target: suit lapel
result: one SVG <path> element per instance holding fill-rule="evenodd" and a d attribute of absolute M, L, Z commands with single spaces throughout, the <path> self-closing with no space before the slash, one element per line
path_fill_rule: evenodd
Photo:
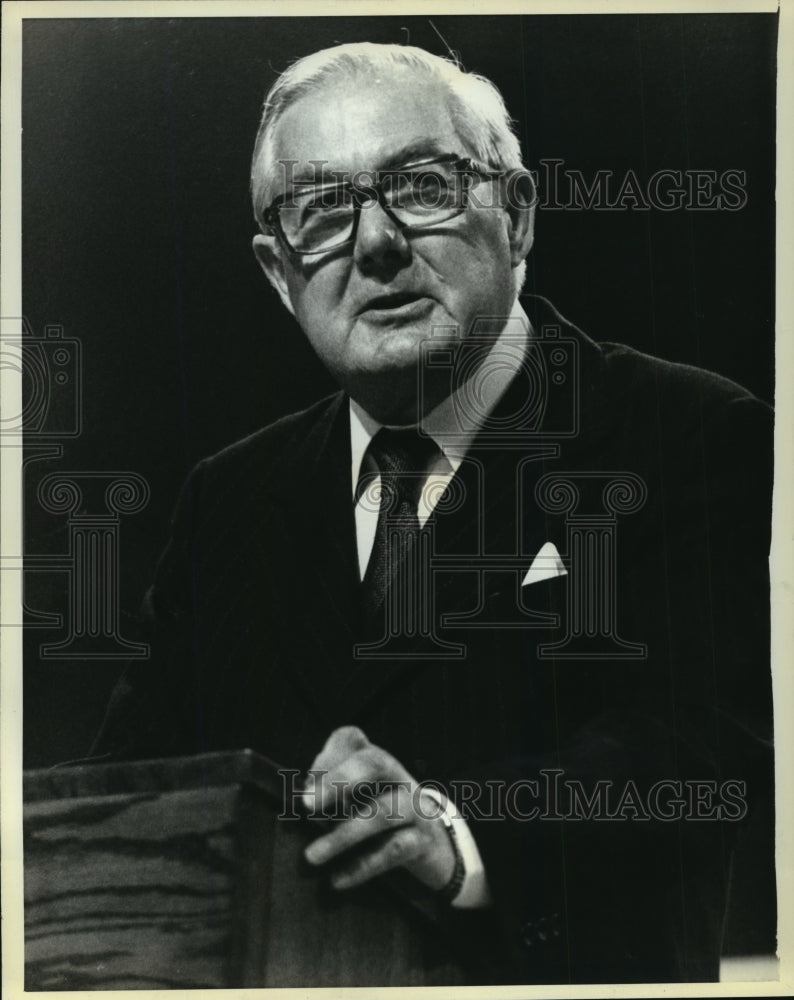
<path fill-rule="evenodd" d="M 536 482 L 544 473 L 575 467 L 576 456 L 592 449 L 594 441 L 605 431 L 605 401 L 601 352 L 596 343 L 562 317 L 547 300 L 537 296 L 526 296 L 522 303 L 533 327 L 533 336 L 521 369 L 476 437 L 455 479 L 467 498 L 459 511 L 436 517 L 438 550 L 496 553 L 533 557 L 544 541 L 552 540 L 548 534 L 553 522 L 537 506 L 534 495 Z M 556 348 L 563 348 L 566 360 L 560 365 Z M 472 550 L 470 540 L 479 538 L 479 544 Z"/>

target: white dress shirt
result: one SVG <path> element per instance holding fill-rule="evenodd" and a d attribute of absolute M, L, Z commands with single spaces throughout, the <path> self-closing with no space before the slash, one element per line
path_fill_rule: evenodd
<path fill-rule="evenodd" d="M 478 386 L 476 410 L 466 401 L 466 387 L 460 387 L 421 420 L 421 428 L 438 446 L 439 454 L 428 469 L 422 488 L 417 511 L 420 527 L 425 524 L 449 482 L 456 473 L 480 428 L 499 402 L 522 364 L 531 330 L 528 318 L 516 298 L 509 320 L 471 378 L 481 376 Z M 354 502 L 359 571 L 363 580 L 374 542 L 379 510 L 367 497 L 378 495 L 379 477 L 367 451 L 370 441 L 383 426 L 351 399 L 350 405 L 351 455 L 351 489 Z M 466 870 L 464 882 L 452 903 L 454 907 L 471 908 L 489 905 L 490 895 L 483 864 L 473 837 L 463 817 L 451 801 L 446 801 L 446 811 L 455 824 L 458 844 Z M 372 473 L 374 478 L 368 490 L 356 499 L 361 472 Z"/>
<path fill-rule="evenodd" d="M 478 385 L 477 406 L 475 410 L 466 399 L 466 387 L 460 387 L 421 420 L 421 428 L 438 446 L 440 453 L 427 472 L 418 504 L 418 519 L 421 527 L 425 524 L 444 489 L 457 471 L 481 426 L 493 411 L 522 364 L 531 327 L 524 311 L 517 299 L 506 325 L 477 370 L 487 372 Z M 374 541 L 378 517 L 378 508 L 368 500 L 367 495 L 378 495 L 379 478 L 375 466 L 362 468 L 370 441 L 383 426 L 366 412 L 358 403 L 350 399 L 351 456 L 351 491 L 356 508 L 355 515 L 359 570 L 363 580 Z M 356 502 L 357 487 L 362 471 L 374 474 L 370 487 Z"/>

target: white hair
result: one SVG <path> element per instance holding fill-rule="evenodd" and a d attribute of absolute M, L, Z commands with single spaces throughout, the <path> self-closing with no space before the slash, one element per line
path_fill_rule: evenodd
<path fill-rule="evenodd" d="M 302 97 L 320 90 L 331 78 L 369 74 L 375 75 L 408 69 L 442 84 L 448 95 L 451 117 L 457 131 L 468 147 L 466 152 L 487 168 L 506 171 L 524 168 L 519 140 L 501 94 L 494 84 L 483 76 L 467 72 L 454 59 L 437 56 L 415 46 L 363 42 L 345 44 L 318 51 L 296 61 L 280 75 L 266 96 L 255 144 L 251 173 L 251 190 L 255 217 L 261 229 L 266 230 L 263 214 L 271 200 L 277 177 L 277 165 L 274 152 L 276 126 L 287 109 Z M 526 265 L 524 260 L 513 270 L 517 292 L 523 284 Z"/>

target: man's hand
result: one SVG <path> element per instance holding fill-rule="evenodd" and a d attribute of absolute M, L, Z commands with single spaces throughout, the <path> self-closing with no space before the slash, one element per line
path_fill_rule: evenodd
<path fill-rule="evenodd" d="M 434 891 L 443 888 L 451 879 L 455 864 L 455 854 L 445 827 L 439 818 L 440 806 L 429 796 L 423 794 L 418 783 L 393 756 L 370 742 L 362 731 L 355 727 L 342 727 L 332 733 L 310 770 L 323 773 L 316 776 L 314 791 L 310 787 L 304 794 L 304 803 L 310 815 L 314 812 L 334 816 L 342 806 L 344 818 L 333 823 L 333 829 L 316 840 L 306 849 L 306 858 L 311 864 L 319 866 L 336 861 L 331 881 L 336 889 L 353 888 L 393 868 L 403 867 Z M 352 858 L 345 854 L 355 848 Z"/>

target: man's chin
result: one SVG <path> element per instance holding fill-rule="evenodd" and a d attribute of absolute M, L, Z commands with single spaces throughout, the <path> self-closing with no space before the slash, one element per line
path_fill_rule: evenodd
<path fill-rule="evenodd" d="M 356 355 L 354 366 L 357 371 L 369 371 L 374 374 L 415 370 L 426 350 L 424 345 L 430 338 L 430 331 L 426 325 L 403 324 L 386 327 L 373 327 L 361 322 L 357 334 Z"/>

